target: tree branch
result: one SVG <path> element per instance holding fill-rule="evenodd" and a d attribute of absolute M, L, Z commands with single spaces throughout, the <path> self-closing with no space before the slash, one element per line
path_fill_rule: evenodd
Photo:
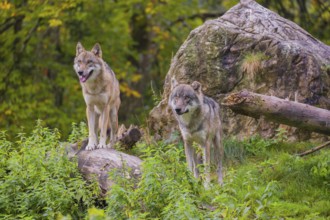
<path fill-rule="evenodd" d="M 330 146 L 330 141 L 327 142 L 323 144 L 313 148 L 297 155 L 298 156 L 302 157 L 315 152 L 319 150 L 328 146 Z"/>
<path fill-rule="evenodd" d="M 42 19 L 40 18 L 39 17 L 34 27 L 30 30 L 28 34 L 25 38 L 23 42 L 22 49 L 21 47 L 20 53 L 23 53 L 27 45 L 33 34 L 37 29 L 39 26 Z"/>

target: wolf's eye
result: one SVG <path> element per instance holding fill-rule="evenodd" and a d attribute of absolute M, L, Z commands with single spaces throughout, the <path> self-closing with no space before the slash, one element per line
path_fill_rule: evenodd
<path fill-rule="evenodd" d="M 190 98 L 189 96 L 185 96 L 184 98 L 187 102 L 188 100 L 189 102 Z"/>
<path fill-rule="evenodd" d="M 92 60 L 88 60 L 87 63 L 88 64 L 90 64 L 94 62 Z"/>
<path fill-rule="evenodd" d="M 80 64 L 82 61 L 80 60 L 76 61 Z"/>

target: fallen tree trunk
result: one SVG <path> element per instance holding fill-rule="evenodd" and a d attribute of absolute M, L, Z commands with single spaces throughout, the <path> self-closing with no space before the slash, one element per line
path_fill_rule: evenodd
<path fill-rule="evenodd" d="M 268 120 L 288 125 L 323 134 L 330 135 L 330 111 L 309 105 L 286 100 L 272 96 L 262 95 L 244 90 L 237 93 L 231 94 L 224 99 L 222 105 L 228 107 L 236 113 L 245 115 L 256 118 L 263 116 Z"/>

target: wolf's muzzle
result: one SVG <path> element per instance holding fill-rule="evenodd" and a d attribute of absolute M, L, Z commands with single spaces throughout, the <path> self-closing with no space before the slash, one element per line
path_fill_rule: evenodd
<path fill-rule="evenodd" d="M 176 114 L 181 115 L 186 113 L 190 110 L 182 111 L 182 109 L 178 108 L 177 108 L 175 110 Z"/>

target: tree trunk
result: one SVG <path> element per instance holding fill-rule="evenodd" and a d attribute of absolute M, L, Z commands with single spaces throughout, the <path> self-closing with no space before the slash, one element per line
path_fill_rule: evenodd
<path fill-rule="evenodd" d="M 288 125 L 323 134 L 330 135 L 330 111 L 309 105 L 286 100 L 271 96 L 261 95 L 244 90 L 237 93 L 231 94 L 224 99 L 222 105 L 228 107 L 236 113 L 245 115 L 256 118 L 263 116 L 268 120 Z"/>

